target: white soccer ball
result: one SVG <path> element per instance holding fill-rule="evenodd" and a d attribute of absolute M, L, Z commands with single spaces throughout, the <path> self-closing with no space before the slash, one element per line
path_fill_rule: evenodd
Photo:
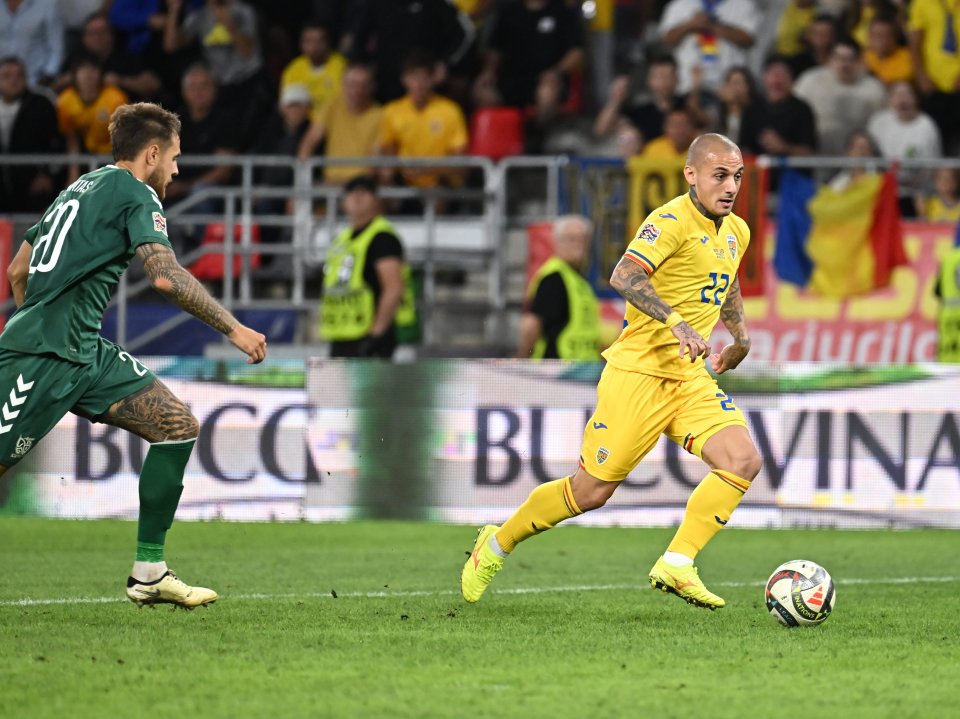
<path fill-rule="evenodd" d="M 817 625 L 823 622 L 834 609 L 836 602 L 836 592 L 834 583 L 829 573 L 821 566 L 808 560 L 792 560 L 780 565 L 770 576 L 765 589 L 765 604 L 770 614 L 782 624 L 789 627 Z"/>

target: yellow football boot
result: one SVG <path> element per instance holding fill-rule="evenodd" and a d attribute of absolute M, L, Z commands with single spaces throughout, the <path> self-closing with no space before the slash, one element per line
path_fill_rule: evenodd
<path fill-rule="evenodd" d="M 473 549 L 463 568 L 461 575 L 461 590 L 463 597 L 467 602 L 474 603 L 478 601 L 494 576 L 502 567 L 505 558 L 497 555 L 490 549 L 489 544 L 490 537 L 500 528 L 494 525 L 486 525 L 479 530 L 477 539 Z"/>
<path fill-rule="evenodd" d="M 669 564 L 661 556 L 650 571 L 649 576 L 651 587 L 666 592 L 673 593 L 693 605 L 707 609 L 714 610 L 725 606 L 725 600 L 709 591 L 699 577 L 697 568 L 692 565 L 680 567 Z"/>
<path fill-rule="evenodd" d="M 132 577 L 128 578 L 126 591 L 128 598 L 139 606 L 158 604 L 172 604 L 189 609 L 213 603 L 218 599 L 218 594 L 213 590 L 202 587 L 191 587 L 178 578 L 173 572 L 168 570 L 160 579 L 149 583 L 138 581 Z"/>

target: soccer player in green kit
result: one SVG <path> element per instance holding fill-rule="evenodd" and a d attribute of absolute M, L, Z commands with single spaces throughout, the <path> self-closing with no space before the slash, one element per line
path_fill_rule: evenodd
<path fill-rule="evenodd" d="M 180 122 L 177 116 L 150 102 L 120 106 L 113 114 L 109 126 L 115 163 L 81 176 L 58 196 L 36 225 L 30 228 L 7 272 L 18 309 L 0 335 L 0 474 L 18 461 L 68 412 L 127 430 L 151 443 L 139 479 L 140 510 L 136 557 L 127 585 L 127 597 L 139 605 L 167 603 L 189 608 L 213 603 L 219 595 L 211 589 L 189 586 L 168 569 L 163 556 L 165 536 L 172 523 L 181 493 L 183 473 L 199 432 L 199 424 L 187 406 L 134 357 L 99 335 L 101 318 L 112 291 L 135 254 L 140 257 L 154 288 L 172 302 L 223 334 L 255 364 L 266 356 L 265 336 L 239 323 L 178 263 L 169 241 L 161 199 L 178 170 Z"/>

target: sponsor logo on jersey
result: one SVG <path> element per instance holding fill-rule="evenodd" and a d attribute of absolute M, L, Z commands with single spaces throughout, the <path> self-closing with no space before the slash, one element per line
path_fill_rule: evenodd
<path fill-rule="evenodd" d="M 701 244 L 707 244 L 709 240 L 709 239 L 706 235 L 702 237 L 701 236 L 700 242 L 701 240 Z"/>
<path fill-rule="evenodd" d="M 162 233 L 166 238 L 167 234 L 167 223 L 164 215 L 160 212 L 153 212 L 152 215 L 153 223 L 155 231 Z"/>
<path fill-rule="evenodd" d="M 637 234 L 636 239 L 642 239 L 652 245 L 654 244 L 661 233 L 661 231 L 655 224 L 647 223 L 641 227 Z"/>
<path fill-rule="evenodd" d="M 15 458 L 21 458 L 29 452 L 33 444 L 34 438 L 20 435 L 15 446 L 15 451 L 11 456 Z"/>
<path fill-rule="evenodd" d="M 602 446 L 598 448 L 596 455 L 596 461 L 599 466 L 605 463 L 609 456 L 609 450 Z"/>
<path fill-rule="evenodd" d="M 661 213 L 657 216 L 664 219 L 669 219 L 678 220 L 678 218 L 674 215 L 670 213 Z"/>
<path fill-rule="evenodd" d="M 735 236 L 731 234 L 732 235 L 727 235 L 727 239 L 729 252 L 732 260 L 737 260 L 738 245 L 737 240 Z"/>

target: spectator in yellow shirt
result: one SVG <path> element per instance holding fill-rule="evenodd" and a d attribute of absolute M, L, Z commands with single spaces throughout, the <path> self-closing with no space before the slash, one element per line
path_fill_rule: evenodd
<path fill-rule="evenodd" d="M 312 157 L 325 139 L 325 156 L 329 158 L 369 157 L 375 153 L 383 109 L 373 98 L 373 72 L 367 65 L 351 64 L 345 71 L 342 82 L 342 93 L 335 97 L 319 114 L 314 113 L 311 126 L 301 142 L 297 158 L 304 160 Z M 342 185 L 355 176 L 372 174 L 372 168 L 331 164 L 325 168 L 324 181 L 329 184 Z"/>
<path fill-rule="evenodd" d="M 900 81 L 912 82 L 914 77 L 913 65 L 909 50 L 899 43 L 900 30 L 895 18 L 888 16 L 877 16 L 870 22 L 867 44 L 863 57 L 869 71 L 887 86 Z"/>
<path fill-rule="evenodd" d="M 668 160 L 679 160 L 685 158 L 689 147 L 697 135 L 697 128 L 689 112 L 684 109 L 675 109 L 668 113 L 664 120 L 664 134 L 646 144 L 639 155 L 644 158 Z"/>
<path fill-rule="evenodd" d="M 104 84 L 101 65 L 92 57 L 83 55 L 73 66 L 72 85 L 59 94 L 57 102 L 57 111 L 60 132 L 65 136 L 67 152 L 75 155 L 84 152 L 94 154 L 111 154 L 111 144 L 108 126 L 113 110 L 129 101 L 127 95 L 115 86 Z M 72 165 L 69 172 L 68 183 L 79 177 L 79 166 Z"/>
<path fill-rule="evenodd" d="M 956 0 L 914 0 L 910 4 L 908 22 L 909 44 L 917 85 L 921 93 L 923 109 L 934 118 L 940 130 L 946 153 L 953 153 L 960 144 L 960 127 L 955 119 L 960 115 L 960 18 Z"/>
<path fill-rule="evenodd" d="M 408 94 L 385 106 L 378 141 L 379 154 L 403 157 L 444 157 L 464 154 L 468 144 L 468 133 L 462 109 L 452 101 L 434 93 L 435 76 L 433 59 L 417 51 L 408 57 L 404 64 L 401 80 Z M 403 170 L 402 177 L 406 184 L 418 187 L 434 187 L 459 175 L 455 171 L 417 168 Z M 383 173 L 385 184 L 394 180 L 394 172 L 391 168 Z"/>
<path fill-rule="evenodd" d="M 817 13 L 817 5 L 816 0 L 790 0 L 784 8 L 776 27 L 774 49 L 776 55 L 792 58 L 801 54 L 805 51 L 804 35 L 808 27 L 812 24 Z"/>
<path fill-rule="evenodd" d="M 319 117 L 327 105 L 340 93 L 342 80 L 347 64 L 345 58 L 331 48 L 329 32 L 325 26 L 316 22 L 308 22 L 302 29 L 300 37 L 300 49 L 302 54 L 290 62 L 283 71 L 281 78 L 281 91 L 290 85 L 302 85 L 308 88 L 313 102 L 314 118 Z"/>
<path fill-rule="evenodd" d="M 934 175 L 934 194 L 923 201 L 921 213 L 924 219 L 933 222 L 944 222 L 955 223 L 960 222 L 960 189 L 956 170 L 952 168 L 939 168 Z"/>

